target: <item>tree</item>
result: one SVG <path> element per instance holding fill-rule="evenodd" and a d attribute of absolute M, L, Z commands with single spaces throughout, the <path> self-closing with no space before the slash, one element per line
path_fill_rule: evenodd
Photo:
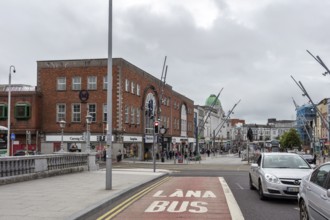
<path fill-rule="evenodd" d="M 296 129 L 291 128 L 289 131 L 284 133 L 280 138 L 280 144 L 282 149 L 292 149 L 294 147 L 298 147 L 299 151 L 301 150 L 301 143 L 302 143 L 296 130 Z"/>

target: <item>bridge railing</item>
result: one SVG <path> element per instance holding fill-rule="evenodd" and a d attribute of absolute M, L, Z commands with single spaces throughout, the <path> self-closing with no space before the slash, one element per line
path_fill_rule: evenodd
<path fill-rule="evenodd" d="M 55 153 L 57 154 L 39 155 L 20 156 L 14 157 L 0 157 L 0 185 L 17 182 L 47 177 L 69 173 L 86 171 L 89 170 L 97 170 L 98 168 L 95 162 L 95 154 L 81 153 Z"/>

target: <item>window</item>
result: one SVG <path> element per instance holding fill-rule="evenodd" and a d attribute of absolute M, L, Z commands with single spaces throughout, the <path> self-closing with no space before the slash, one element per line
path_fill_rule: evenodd
<path fill-rule="evenodd" d="M 140 116 L 140 110 L 138 107 L 136 110 L 136 124 L 139 125 L 141 121 Z"/>
<path fill-rule="evenodd" d="M 59 122 L 62 120 L 67 121 L 65 120 L 66 118 L 66 105 L 64 104 L 57 104 L 56 115 L 56 121 Z"/>
<path fill-rule="evenodd" d="M 129 89 L 130 83 L 128 79 L 126 79 L 125 82 L 125 91 L 128 92 L 129 92 Z"/>
<path fill-rule="evenodd" d="M 92 122 L 96 122 L 96 104 L 88 104 L 88 110 L 89 114 L 92 116 Z"/>
<path fill-rule="evenodd" d="M 125 108 L 125 123 L 129 123 L 129 108 L 127 105 Z"/>
<path fill-rule="evenodd" d="M 135 108 L 133 107 L 131 107 L 131 124 L 135 124 Z"/>
<path fill-rule="evenodd" d="M 95 76 L 89 76 L 88 78 L 88 82 L 87 89 L 90 90 L 96 90 L 97 88 L 97 77 Z"/>
<path fill-rule="evenodd" d="M 72 122 L 80 122 L 81 120 L 81 105 L 79 104 L 72 104 Z"/>
<path fill-rule="evenodd" d="M 140 85 L 138 84 L 137 83 L 136 88 L 137 89 L 136 94 L 138 96 L 140 96 Z"/>
<path fill-rule="evenodd" d="M 135 94 L 135 85 L 133 81 L 131 83 L 131 93 L 134 94 Z"/>
<path fill-rule="evenodd" d="M 57 80 L 57 90 L 66 90 L 66 78 L 64 77 L 58 77 Z"/>
<path fill-rule="evenodd" d="M 314 171 L 311 177 L 310 181 L 323 188 L 325 188 L 325 184 L 327 179 L 327 175 L 329 174 L 330 170 L 330 165 L 325 165 L 319 168 L 319 169 Z"/>
<path fill-rule="evenodd" d="M 73 77 L 72 80 L 72 90 L 81 90 L 81 77 Z"/>
<path fill-rule="evenodd" d="M 8 109 L 7 105 L 2 103 L 1 105 L 0 103 L 0 119 L 7 119 L 8 117 Z"/>
<path fill-rule="evenodd" d="M 103 89 L 106 90 L 107 90 L 108 83 L 107 76 L 104 76 L 103 79 Z"/>
<path fill-rule="evenodd" d="M 103 104 L 103 121 L 106 122 L 107 122 L 107 104 Z"/>
<path fill-rule="evenodd" d="M 24 103 L 19 103 L 15 105 L 15 118 L 18 119 L 29 119 L 31 115 L 30 114 L 30 104 Z"/>

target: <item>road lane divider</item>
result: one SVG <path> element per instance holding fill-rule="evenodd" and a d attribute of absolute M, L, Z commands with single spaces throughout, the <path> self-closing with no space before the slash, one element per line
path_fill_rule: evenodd
<path fill-rule="evenodd" d="M 159 181 L 158 181 L 150 186 L 135 194 L 131 197 L 127 199 L 109 211 L 103 215 L 96 219 L 99 220 L 109 220 L 116 216 L 117 215 L 133 203 L 151 191 L 169 180 L 172 177 L 165 177 L 165 178 Z"/>
<path fill-rule="evenodd" d="M 219 177 L 220 184 L 221 184 L 226 198 L 229 209 L 232 219 L 233 220 L 244 220 L 243 214 L 242 213 L 228 185 L 223 177 Z"/>

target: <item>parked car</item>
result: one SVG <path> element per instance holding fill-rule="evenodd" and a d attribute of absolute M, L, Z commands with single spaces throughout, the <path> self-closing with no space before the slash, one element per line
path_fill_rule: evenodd
<path fill-rule="evenodd" d="M 250 189 L 258 189 L 260 199 L 263 200 L 267 197 L 283 198 L 292 199 L 296 199 L 299 191 L 299 187 L 302 177 L 309 175 L 313 171 L 313 167 L 302 158 L 298 155 L 294 153 L 279 153 L 261 153 L 257 159 L 256 163 L 252 163 L 249 173 L 249 179 Z"/>
<path fill-rule="evenodd" d="M 19 150 L 15 152 L 14 156 L 21 156 L 30 155 L 34 155 L 34 151 L 28 151 L 28 154 L 27 151 L 23 150 Z"/>
<path fill-rule="evenodd" d="M 305 159 L 308 163 L 313 164 L 314 162 L 314 157 L 312 155 L 308 154 L 301 154 L 300 156 Z"/>
<path fill-rule="evenodd" d="M 298 202 L 300 210 L 300 220 L 309 220 L 330 219 L 330 161 L 321 165 L 316 169 L 309 175 L 307 177 L 303 178 L 302 182 L 300 186 L 298 197 Z"/>

